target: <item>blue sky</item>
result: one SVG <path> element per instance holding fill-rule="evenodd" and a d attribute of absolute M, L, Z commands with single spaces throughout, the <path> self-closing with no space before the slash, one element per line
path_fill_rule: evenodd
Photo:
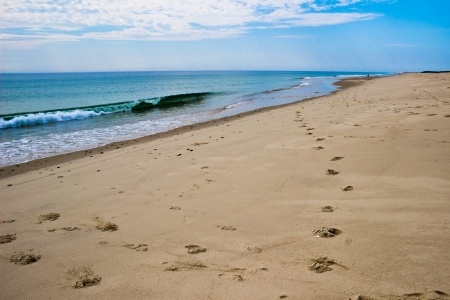
<path fill-rule="evenodd" d="M 352 71 L 384 71 L 393 72 L 435 70 L 450 70 L 450 0 L 206 0 L 60 0 L 1 0 L 0 5 L 0 72 L 54 72 L 158 70 L 329 70 Z"/>

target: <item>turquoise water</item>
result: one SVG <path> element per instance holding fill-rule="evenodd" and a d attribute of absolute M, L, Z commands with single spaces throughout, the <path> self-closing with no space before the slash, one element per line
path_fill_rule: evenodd
<path fill-rule="evenodd" d="M 329 93 L 337 88 L 332 84 L 340 77 L 353 76 L 365 76 L 369 73 L 335 72 L 284 72 L 244 71 L 208 72 L 128 72 L 82 73 L 22 74 L 1 74 L 0 101 L 0 165 L 11 165 L 39 158 L 91 148 L 117 141 L 131 139 L 169 130 L 181 126 L 205 121 L 269 106 L 275 106 Z"/>

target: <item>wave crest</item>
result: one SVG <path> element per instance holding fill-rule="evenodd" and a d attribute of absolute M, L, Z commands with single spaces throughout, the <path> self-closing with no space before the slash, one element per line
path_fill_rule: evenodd
<path fill-rule="evenodd" d="M 10 115 L 0 115 L 0 129 L 28 126 L 39 125 L 50 123 L 85 119 L 102 115 L 123 112 L 141 112 L 156 108 L 165 109 L 183 106 L 204 100 L 208 96 L 214 93 L 190 93 L 188 94 L 172 95 L 168 96 L 144 99 L 135 101 L 115 103 L 109 104 L 85 107 L 71 108 L 66 109 L 37 112 L 22 113 Z"/>

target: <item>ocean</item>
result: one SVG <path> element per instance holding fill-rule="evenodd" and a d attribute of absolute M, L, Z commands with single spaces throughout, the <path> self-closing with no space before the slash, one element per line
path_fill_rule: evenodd
<path fill-rule="evenodd" d="M 183 71 L 171 72 L 127 72 L 4 74 L 0 74 L 0 166 L 14 165 L 32 160 L 96 147 L 114 142 L 133 139 L 166 131 L 183 126 L 233 115 L 265 107 L 276 106 L 330 93 L 337 88 L 332 84 L 342 77 L 377 75 L 388 75 L 384 73 L 273 71 Z"/>

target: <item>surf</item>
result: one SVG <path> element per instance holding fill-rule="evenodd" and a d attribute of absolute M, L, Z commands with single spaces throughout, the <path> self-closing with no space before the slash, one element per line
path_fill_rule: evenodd
<path fill-rule="evenodd" d="M 192 93 L 172 95 L 152 98 L 142 99 L 134 101 L 114 103 L 100 105 L 79 107 L 32 112 L 28 112 L 6 115 L 0 115 L 0 129 L 40 125 L 49 123 L 79 120 L 110 114 L 127 112 L 140 113 L 155 109 L 167 109 L 176 108 L 201 102 L 215 93 L 207 92 Z"/>

